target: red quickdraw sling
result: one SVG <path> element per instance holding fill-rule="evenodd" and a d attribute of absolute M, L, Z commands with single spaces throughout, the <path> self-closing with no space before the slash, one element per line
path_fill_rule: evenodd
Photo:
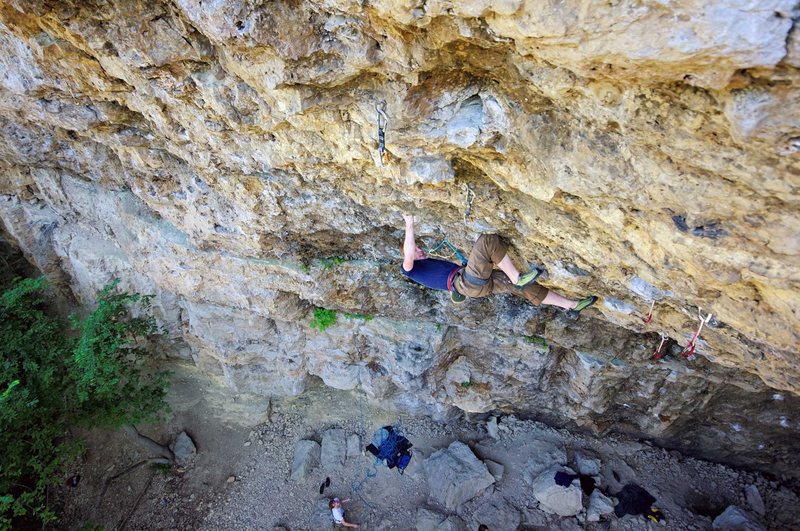
<path fill-rule="evenodd" d="M 652 358 L 656 360 L 661 360 L 664 355 L 662 349 L 665 343 L 669 336 L 661 332 L 660 334 L 661 338 L 661 342 L 653 354 Z"/>
<path fill-rule="evenodd" d="M 713 314 L 709 313 L 704 319 L 702 315 L 702 309 L 698 307 L 698 315 L 700 322 L 699 328 L 686 346 L 681 352 L 681 355 L 688 361 L 692 361 L 696 359 L 695 351 L 696 343 L 705 324 L 709 322 Z"/>
<path fill-rule="evenodd" d="M 652 321 L 653 317 L 653 313 L 655 301 L 654 299 L 651 303 L 651 306 L 649 311 L 647 315 L 643 317 L 642 318 L 642 319 L 645 324 L 649 324 Z"/>

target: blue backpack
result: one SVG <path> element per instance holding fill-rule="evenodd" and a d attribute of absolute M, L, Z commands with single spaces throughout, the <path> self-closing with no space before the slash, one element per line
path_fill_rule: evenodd
<path fill-rule="evenodd" d="M 386 426 L 376 431 L 373 437 L 372 443 L 366 447 L 366 450 L 373 454 L 376 458 L 384 462 L 390 469 L 396 467 L 401 474 L 410 462 L 412 455 L 409 449 L 413 446 L 408 439 L 396 432 L 392 426 Z"/>

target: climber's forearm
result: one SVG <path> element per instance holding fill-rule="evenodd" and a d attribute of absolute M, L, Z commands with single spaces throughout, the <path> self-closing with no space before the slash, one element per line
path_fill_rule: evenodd
<path fill-rule="evenodd" d="M 413 266 L 413 263 L 416 251 L 414 224 L 414 219 L 412 215 L 404 215 L 405 225 L 405 237 L 403 247 L 403 252 L 404 258 L 403 265 L 405 270 L 410 271 Z"/>

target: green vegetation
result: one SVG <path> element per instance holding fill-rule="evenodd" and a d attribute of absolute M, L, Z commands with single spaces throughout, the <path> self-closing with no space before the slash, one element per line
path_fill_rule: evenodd
<path fill-rule="evenodd" d="M 0 295 L 0 446 L 3 455 L 0 467 L 0 529 L 10 528 L 13 522 L 54 521 L 55 515 L 47 505 L 47 488 L 63 480 L 64 464 L 82 452 L 83 442 L 66 437 L 71 427 L 118 427 L 125 424 L 153 421 L 166 406 L 164 399 L 167 380 L 167 373 L 147 373 L 144 367 L 147 355 L 142 339 L 159 332 L 150 311 L 150 297 L 114 291 L 118 282 L 110 283 L 97 296 L 97 308 L 83 320 L 71 318 L 70 325 L 45 313 L 45 280 L 41 278 L 18 281 Z M 133 317 L 129 310 L 133 306 L 138 310 Z"/>
<path fill-rule="evenodd" d="M 163 476 L 168 476 L 172 474 L 173 469 L 171 465 L 164 463 L 152 463 L 148 466 L 153 470 Z"/>
<path fill-rule="evenodd" d="M 310 267 L 307 263 L 303 262 L 302 261 L 299 265 L 300 270 L 304 273 L 307 274 L 310 272 Z"/>
<path fill-rule="evenodd" d="M 374 319 L 374 316 L 370 314 L 345 313 L 344 313 L 344 317 L 351 320 L 354 319 L 359 319 L 365 321 L 370 321 Z"/>
<path fill-rule="evenodd" d="M 537 336 L 523 336 L 523 340 L 527 343 L 535 344 L 542 347 L 547 348 L 549 346 L 545 338 Z"/>
<path fill-rule="evenodd" d="M 311 328 L 315 328 L 322 332 L 336 323 L 337 321 L 336 311 L 324 308 L 316 307 L 313 312 L 313 317 L 310 323 Z"/>
<path fill-rule="evenodd" d="M 469 388 L 474 384 L 470 381 L 463 381 L 465 382 L 461 382 L 461 386 L 467 389 Z"/>
<path fill-rule="evenodd" d="M 336 266 L 346 262 L 346 260 L 340 257 L 334 257 L 330 258 L 322 259 L 321 262 L 323 269 L 328 270 L 332 269 Z"/>

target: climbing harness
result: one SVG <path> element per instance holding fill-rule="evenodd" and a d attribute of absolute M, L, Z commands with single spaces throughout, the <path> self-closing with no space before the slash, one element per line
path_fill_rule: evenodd
<path fill-rule="evenodd" d="M 665 343 L 669 336 L 660 331 L 661 341 L 658 347 L 653 354 L 652 358 L 656 360 L 660 360 L 664 355 L 662 349 Z"/>
<path fill-rule="evenodd" d="M 385 145 L 385 130 L 388 125 L 388 117 L 385 110 L 386 108 L 386 101 L 382 101 L 376 104 L 377 116 L 377 124 L 378 146 L 379 162 L 380 166 L 387 166 L 389 162 L 389 155 Z"/>
<path fill-rule="evenodd" d="M 458 258 L 463 266 L 467 266 L 467 259 L 448 241 L 446 235 L 439 244 L 432 248 L 426 251 L 427 254 L 438 258 L 449 259 L 454 256 Z M 444 253 L 439 250 L 446 246 L 450 251 L 449 255 Z"/>
<path fill-rule="evenodd" d="M 649 324 L 652 321 L 653 317 L 653 313 L 655 301 L 654 299 L 651 303 L 651 306 L 649 311 L 647 315 L 643 317 L 642 318 L 642 319 L 645 324 Z"/>
<path fill-rule="evenodd" d="M 470 186 L 466 183 L 464 183 L 464 188 L 466 195 L 466 207 L 463 218 L 465 225 L 468 225 L 471 214 L 473 202 L 475 198 L 475 193 Z"/>
<path fill-rule="evenodd" d="M 700 321 L 699 327 L 690 341 L 681 352 L 681 356 L 690 361 L 696 360 L 695 349 L 697 340 L 705 324 L 707 324 L 711 319 L 712 315 L 710 312 L 704 319 L 702 315 L 702 309 L 698 307 L 698 317 Z"/>

